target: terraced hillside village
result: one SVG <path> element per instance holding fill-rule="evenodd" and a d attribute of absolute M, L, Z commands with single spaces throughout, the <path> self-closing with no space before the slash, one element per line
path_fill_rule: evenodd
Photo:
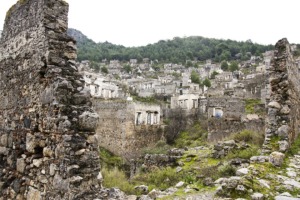
<path fill-rule="evenodd" d="M 1 32 L 0 47 L 0 200 L 12 199 L 21 200 L 71 199 L 136 200 L 168 199 L 211 200 L 215 199 L 286 200 L 300 199 L 300 44 L 290 44 L 286 38 L 281 39 L 274 45 L 259 45 L 250 40 L 243 42 L 205 38 L 198 36 L 165 40 L 142 47 L 126 47 L 109 43 L 96 43 L 77 30 L 68 28 L 68 4 L 63 0 L 20 0 L 7 12 L 4 28 Z"/>

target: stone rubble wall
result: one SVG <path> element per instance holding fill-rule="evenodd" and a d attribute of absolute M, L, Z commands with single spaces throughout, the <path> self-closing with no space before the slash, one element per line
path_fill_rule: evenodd
<path fill-rule="evenodd" d="M 298 137 L 300 130 L 300 70 L 298 65 L 296 64 L 292 54 L 290 45 L 286 38 L 278 41 L 275 47 L 274 57 L 272 59 L 270 68 L 268 71 L 269 78 L 267 79 L 271 89 L 270 94 L 270 100 L 267 105 L 268 109 L 268 113 L 266 121 L 266 126 L 265 139 L 263 153 L 270 153 L 275 150 L 285 152 L 294 140 Z"/>
<path fill-rule="evenodd" d="M 75 66 L 76 52 L 76 43 L 71 37 L 67 36 L 67 30 L 68 4 L 63 0 L 19 0 L 7 13 L 4 27 L 0 43 L 0 199 L 26 199 L 30 200 L 49 199 L 89 199 L 95 196 L 100 187 L 100 180 L 97 179 L 100 169 L 98 150 L 94 135 L 99 116 L 92 111 L 88 92 L 83 89 L 84 80 L 78 72 Z"/>
<path fill-rule="evenodd" d="M 221 119 L 213 119 L 213 118 L 208 120 L 208 141 L 212 142 L 221 141 L 229 137 L 234 133 L 238 133 L 244 130 L 248 130 L 259 133 L 263 134 L 265 129 L 265 124 L 264 120 L 260 119 L 254 120 L 244 121 L 240 121 Z"/>

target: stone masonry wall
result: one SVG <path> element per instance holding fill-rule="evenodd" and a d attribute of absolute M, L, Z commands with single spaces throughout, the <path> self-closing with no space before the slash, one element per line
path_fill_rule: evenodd
<path fill-rule="evenodd" d="M 96 195 L 96 191 L 101 187 L 97 178 L 100 168 L 97 144 L 95 142 L 94 131 L 99 117 L 90 109 L 89 95 L 83 88 L 84 81 L 75 68 L 76 50 L 75 41 L 66 34 L 67 26 L 68 4 L 62 0 L 19 0 L 7 13 L 4 28 L 0 42 L 0 199 L 26 199 L 30 200 L 49 199 L 90 199 Z"/>
<path fill-rule="evenodd" d="M 231 134 L 240 132 L 244 130 L 248 130 L 259 133 L 263 134 L 265 129 L 265 125 L 264 120 L 260 119 L 247 121 L 248 122 L 240 121 L 232 121 L 224 119 L 209 119 L 208 122 L 208 140 L 212 142 L 221 141 L 229 137 Z"/>
<path fill-rule="evenodd" d="M 286 38 L 278 41 L 275 47 L 274 57 L 271 62 L 271 66 L 268 72 L 269 76 L 268 80 L 271 89 L 270 96 L 270 101 L 268 104 L 268 113 L 266 121 L 266 128 L 264 148 L 263 153 L 269 153 L 275 150 L 285 152 L 293 141 L 298 137 L 300 130 L 300 70 L 293 57 L 290 46 Z M 275 145 L 272 141 L 279 142 Z"/>
<path fill-rule="evenodd" d="M 142 149 L 153 145 L 162 138 L 163 134 L 163 128 L 159 125 L 135 125 L 135 110 L 137 106 L 133 102 L 129 102 L 121 100 L 110 100 L 104 101 L 100 99 L 93 99 L 93 106 L 95 110 L 99 115 L 99 119 L 100 123 L 96 130 L 98 141 L 99 146 L 104 148 L 108 150 L 117 155 L 121 156 L 126 159 L 131 159 L 136 157 L 140 154 Z M 149 110 L 151 110 L 151 105 L 148 105 Z"/>

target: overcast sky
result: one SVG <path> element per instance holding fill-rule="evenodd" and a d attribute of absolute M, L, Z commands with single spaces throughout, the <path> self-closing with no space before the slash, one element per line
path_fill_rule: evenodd
<path fill-rule="evenodd" d="M 108 41 L 115 44 L 120 44 L 126 46 L 140 46 L 175 37 L 196 36 L 202 36 L 211 38 L 228 39 L 243 41 L 250 39 L 254 42 L 262 44 L 274 44 L 281 38 L 286 37 L 292 43 L 300 43 L 299 13 L 300 5 L 300 0 L 83 0 L 66 0 L 70 3 L 69 18 L 69 27 L 74 28 L 79 30 L 96 42 L 101 42 Z M 17 0 L 1 0 L 0 7 L 0 29 L 2 29 L 5 15 L 10 6 L 14 4 Z"/>

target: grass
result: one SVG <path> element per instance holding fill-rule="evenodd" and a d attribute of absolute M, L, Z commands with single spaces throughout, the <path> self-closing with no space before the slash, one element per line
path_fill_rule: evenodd
<path fill-rule="evenodd" d="M 226 164 L 223 165 L 218 167 L 217 172 L 218 172 L 218 176 L 221 177 L 226 177 L 235 176 L 236 172 L 236 168 L 226 163 Z"/>
<path fill-rule="evenodd" d="M 229 139 L 232 139 L 238 142 L 244 142 L 249 144 L 253 144 L 259 146 L 261 146 L 263 144 L 264 140 L 264 134 L 248 130 L 243 130 L 243 131 L 236 133 L 232 134 Z"/>
<path fill-rule="evenodd" d="M 126 193 L 127 194 L 137 194 L 137 191 L 134 189 L 135 185 L 129 182 L 124 172 L 119 169 L 116 167 L 109 169 L 106 167 L 102 167 L 102 172 L 101 170 L 103 177 L 103 185 L 108 188 L 116 187 L 120 189 Z"/>
<path fill-rule="evenodd" d="M 298 153 L 300 150 L 300 134 L 299 134 L 295 141 L 293 143 L 288 151 L 288 155 L 293 155 L 298 154 Z"/>
<path fill-rule="evenodd" d="M 259 104 L 261 104 L 261 100 L 259 99 L 245 99 L 245 110 L 247 114 L 254 114 L 255 112 L 255 111 L 254 107 Z"/>
<path fill-rule="evenodd" d="M 146 172 L 141 173 L 134 177 L 132 181 L 138 183 L 143 183 L 147 184 L 150 188 L 158 188 L 162 190 L 164 190 L 170 187 L 175 186 L 178 182 L 183 180 L 184 178 L 184 173 L 178 173 L 175 171 L 177 170 L 170 167 L 167 167 L 163 168 L 157 168 L 151 171 L 146 173 Z"/>
<path fill-rule="evenodd" d="M 166 142 L 166 141 L 161 140 L 157 142 L 154 147 L 148 147 L 143 149 L 142 151 L 144 155 L 147 154 L 165 154 L 171 149 L 171 145 L 170 147 Z"/>
<path fill-rule="evenodd" d="M 235 149 L 231 151 L 226 155 L 226 159 L 231 159 L 238 158 L 245 159 L 249 159 L 253 156 L 259 155 L 260 151 L 259 153 L 259 148 L 255 146 L 252 146 L 246 149 Z"/>
<path fill-rule="evenodd" d="M 100 148 L 99 151 L 101 165 L 106 166 L 109 168 L 119 167 L 120 169 L 125 163 L 125 161 L 120 157 L 115 155 L 109 151 L 103 148 Z"/>

